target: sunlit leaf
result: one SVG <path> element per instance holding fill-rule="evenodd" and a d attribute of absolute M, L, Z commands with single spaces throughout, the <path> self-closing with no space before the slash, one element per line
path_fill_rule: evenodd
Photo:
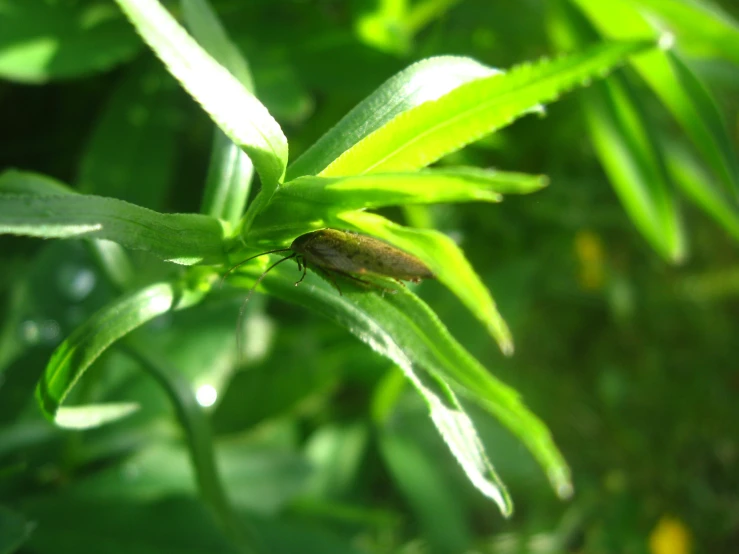
<path fill-rule="evenodd" d="M 323 170 L 341 154 L 372 133 L 379 129 L 401 113 L 422 104 L 439 98 L 466 82 L 498 73 L 498 71 L 469 58 L 448 56 L 425 59 L 410 66 L 389 79 L 353 109 L 294 162 L 288 167 L 287 180 L 292 180 L 303 175 L 315 175 Z"/>
<path fill-rule="evenodd" d="M 216 130 L 213 142 L 210 164 L 201 212 L 235 224 L 241 218 L 250 191 L 253 174 L 253 164 L 246 154 L 220 130 Z M 254 89 L 253 79 L 247 61 L 229 37 L 207 0 L 182 0 L 181 3 L 186 24 L 195 39 L 217 62 L 230 71 L 246 89 L 253 93 Z"/>
<path fill-rule="evenodd" d="M 378 173 L 419 169 L 506 125 L 535 109 L 539 104 L 556 100 L 559 95 L 596 77 L 603 76 L 629 56 L 653 47 L 653 42 L 605 43 L 555 60 L 543 60 L 534 64 L 523 64 L 513 68 L 507 73 L 478 78 L 461 85 L 433 101 L 428 101 L 398 115 L 361 140 L 321 171 L 319 175 L 327 177 L 365 173 Z"/>
<path fill-rule="evenodd" d="M 264 187 L 275 188 L 284 174 L 287 158 L 287 142 L 279 126 L 266 109 L 232 74 L 209 55 L 191 38 L 157 0 L 116 0 L 144 39 L 188 92 L 198 101 L 227 136 L 248 153 L 261 177 Z"/>

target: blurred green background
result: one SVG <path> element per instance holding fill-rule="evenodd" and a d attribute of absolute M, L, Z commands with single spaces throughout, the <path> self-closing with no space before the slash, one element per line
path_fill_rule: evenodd
<path fill-rule="evenodd" d="M 438 228 L 457 240 L 495 297 L 516 338 L 517 355 L 506 360 L 482 328 L 439 283 L 427 282 L 417 289 L 463 345 L 502 380 L 515 387 L 551 430 L 572 468 L 576 493 L 571 502 L 558 501 L 526 449 L 488 415 L 475 418 L 490 456 L 512 493 L 517 512 L 507 521 L 469 483 L 435 431 L 422 401 L 404 382 L 399 371 L 339 327 L 297 307 L 257 295 L 251 300 L 245 325 L 246 361 L 238 367 L 235 352 L 236 321 L 243 295 L 221 294 L 193 309 L 157 319 L 136 333 L 203 393 L 218 392 L 210 412 L 218 461 L 229 498 L 260 528 L 269 552 L 311 553 L 532 552 L 635 553 L 739 553 L 739 260 L 735 239 L 687 200 L 679 199 L 688 245 L 687 260 L 671 266 L 652 251 L 625 213 L 595 155 L 581 109 L 583 91 L 576 91 L 548 108 L 545 116 L 530 116 L 444 161 L 549 175 L 550 187 L 531 196 L 509 197 L 501 204 L 438 206 L 385 213 L 396 220 Z M 134 399 L 144 406 L 135 416 L 90 432 L 61 431 L 43 419 L 32 392 L 53 348 L 79 324 L 118 293 L 98 268 L 95 251 L 79 241 L 57 242 L 2 236 L 0 240 L 0 552 L 232 552 L 200 500 L 174 415 L 158 385 L 118 350 L 105 354 L 81 383 L 80 398 Z M 94 191 L 166 212 L 197 212 L 202 197 L 214 125 L 149 52 L 111 1 L 0 0 L 0 169 L 15 167 L 47 174 L 84 192 Z M 294 158 L 383 81 L 416 60 L 433 55 L 458 53 L 501 68 L 557 52 L 549 40 L 550 8 L 548 1 L 405 1 L 212 0 L 212 5 L 251 64 L 258 96 L 284 128 Z M 736 150 L 739 133 L 739 72 L 735 63 L 706 54 L 692 58 L 692 67 L 718 100 Z M 644 99 L 655 127 L 678 137 L 681 132 L 642 85 L 636 92 Z M 167 264 L 136 253 L 137 280 L 171 272 Z M 737 21 L 739 4 L 725 0 L 721 7 Z"/>

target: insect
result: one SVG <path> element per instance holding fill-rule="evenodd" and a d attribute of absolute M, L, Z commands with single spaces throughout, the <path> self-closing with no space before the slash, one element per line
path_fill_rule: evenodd
<path fill-rule="evenodd" d="M 393 278 L 400 283 L 404 280 L 416 283 L 422 279 L 435 277 L 428 267 L 419 259 L 381 240 L 356 233 L 326 228 L 301 235 L 294 240 L 289 248 L 277 249 L 261 253 L 246 259 L 229 270 L 230 272 L 248 261 L 267 254 L 285 252 L 293 252 L 269 266 L 256 281 L 249 294 L 256 288 L 269 271 L 284 261 L 294 258 L 302 275 L 295 285 L 300 284 L 305 277 L 309 265 L 325 274 L 341 294 L 340 290 L 334 278 L 334 274 L 338 274 L 368 286 L 377 285 L 358 276 Z"/>
<path fill-rule="evenodd" d="M 356 233 L 326 228 L 304 234 L 294 239 L 289 248 L 285 248 L 267 251 L 250 257 L 229 269 L 224 275 L 223 280 L 232 271 L 251 260 L 268 254 L 287 252 L 292 252 L 269 266 L 259 277 L 250 290 L 239 312 L 236 338 L 238 355 L 241 356 L 241 324 L 246 306 L 254 290 L 269 272 L 278 265 L 289 259 L 295 259 L 302 274 L 295 285 L 299 285 L 305 278 L 309 265 L 325 274 L 341 295 L 341 291 L 334 278 L 334 274 L 338 274 L 368 286 L 379 286 L 358 276 L 375 276 L 392 278 L 402 284 L 402 280 L 417 282 L 424 278 L 436 277 L 425 264 L 415 257 L 380 240 Z"/>

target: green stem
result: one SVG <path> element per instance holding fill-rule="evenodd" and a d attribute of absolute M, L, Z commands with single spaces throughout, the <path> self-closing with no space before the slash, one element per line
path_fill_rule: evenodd
<path fill-rule="evenodd" d="M 151 354 L 150 350 L 129 339 L 123 346 L 124 350 L 150 373 L 162 387 L 168 396 L 174 407 L 180 424 L 184 432 L 200 495 L 204 502 L 211 508 L 224 531 L 244 554 L 257 554 L 261 549 L 257 548 L 258 542 L 256 531 L 242 518 L 237 515 L 227 497 L 216 466 L 210 425 L 205 413 L 197 402 L 191 385 L 177 369 L 158 357 Z"/>

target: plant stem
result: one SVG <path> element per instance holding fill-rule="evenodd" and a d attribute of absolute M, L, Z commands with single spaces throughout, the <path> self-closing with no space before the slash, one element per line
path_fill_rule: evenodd
<path fill-rule="evenodd" d="M 128 339 L 123 346 L 124 350 L 144 367 L 164 389 L 175 409 L 180 424 L 184 432 L 200 495 L 202 499 L 213 511 L 224 532 L 240 549 L 244 554 L 257 554 L 261 551 L 257 547 L 258 541 L 256 531 L 242 518 L 237 515 L 227 497 L 216 466 L 210 424 L 202 408 L 197 402 L 191 386 L 181 373 L 167 362 L 152 354 L 151 349 Z"/>

